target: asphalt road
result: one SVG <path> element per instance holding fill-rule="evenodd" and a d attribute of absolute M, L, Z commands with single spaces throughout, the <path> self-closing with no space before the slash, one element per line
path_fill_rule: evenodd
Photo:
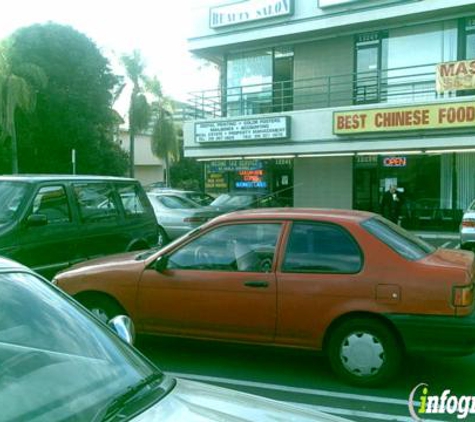
<path fill-rule="evenodd" d="M 451 394 L 464 395 L 475 395 L 475 356 L 460 358 L 444 358 L 416 356 L 407 357 L 402 371 L 392 384 L 377 389 L 357 388 L 345 384 L 333 374 L 325 357 L 310 352 L 197 341 L 159 338 L 140 338 L 137 347 L 164 371 L 175 376 L 208 383 L 314 408 L 357 421 L 412 421 L 408 408 L 408 400 L 411 390 L 422 382 L 428 384 L 431 394 L 440 394 L 446 389 L 451 389 Z M 432 415 L 429 420 L 458 420 L 455 416 L 451 419 L 446 416 Z"/>
<path fill-rule="evenodd" d="M 461 358 L 448 358 L 417 356 L 406 357 L 401 373 L 391 384 L 378 389 L 356 388 L 345 384 L 332 373 L 326 357 L 311 352 L 210 342 L 174 339 L 143 337 L 138 340 L 137 347 L 164 371 L 173 375 L 255 394 L 303 406 L 307 406 L 356 421 L 412 421 L 408 407 L 409 394 L 419 383 L 427 383 L 430 394 L 440 395 L 445 389 L 451 389 L 451 394 L 458 395 L 475 396 L 475 355 Z M 438 234 L 426 234 L 426 240 L 437 246 L 458 248 L 458 240 L 455 235 L 447 234 L 443 237 Z M 423 421 L 438 420 L 457 421 L 457 416 L 439 415 L 431 415 Z M 468 421 L 475 416 L 469 414 Z"/>

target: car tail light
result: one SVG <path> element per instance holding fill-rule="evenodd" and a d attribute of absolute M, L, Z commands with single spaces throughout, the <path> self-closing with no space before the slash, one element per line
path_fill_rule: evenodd
<path fill-rule="evenodd" d="M 183 221 L 189 223 L 202 223 L 207 221 L 207 218 L 205 217 L 187 217 L 186 219 L 185 217 Z"/>
<path fill-rule="evenodd" d="M 475 226 L 475 219 L 464 219 L 463 221 L 462 219 L 461 226 L 463 227 L 467 227 L 474 228 Z"/>
<path fill-rule="evenodd" d="M 466 307 L 472 305 L 473 301 L 473 284 L 468 286 L 458 286 L 454 288 L 453 293 L 453 305 L 456 307 Z"/>

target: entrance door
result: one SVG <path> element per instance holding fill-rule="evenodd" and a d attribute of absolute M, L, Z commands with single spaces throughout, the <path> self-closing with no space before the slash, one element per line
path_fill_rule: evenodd
<path fill-rule="evenodd" d="M 273 94 L 273 107 L 275 112 L 289 111 L 293 109 L 293 71 L 294 63 L 293 50 L 289 49 L 276 49 L 274 52 Z"/>
<path fill-rule="evenodd" d="M 370 169 L 358 169 L 355 176 L 355 202 L 354 207 L 355 209 L 373 212 L 379 212 L 378 187 L 377 168 Z"/>

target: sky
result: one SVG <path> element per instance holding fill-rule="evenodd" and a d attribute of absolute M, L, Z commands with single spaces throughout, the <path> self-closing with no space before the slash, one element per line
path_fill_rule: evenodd
<path fill-rule="evenodd" d="M 149 76 L 157 76 L 166 95 L 179 100 L 186 101 L 189 92 L 216 88 L 217 80 L 215 74 L 210 74 L 211 70 L 200 70 L 200 62 L 192 59 L 187 50 L 187 41 L 194 7 L 202 7 L 217 2 L 213 0 L 132 0 L 128 1 L 116 0 L 12 0 L 0 15 L 0 39 L 7 37 L 18 28 L 50 21 L 71 26 L 89 37 L 113 63 L 118 64 L 117 58 L 124 54 L 129 54 L 135 49 L 139 49 L 146 63 L 146 72 Z"/>

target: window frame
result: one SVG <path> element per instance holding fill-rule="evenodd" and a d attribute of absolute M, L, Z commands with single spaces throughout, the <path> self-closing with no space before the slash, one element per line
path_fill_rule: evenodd
<path fill-rule="evenodd" d="M 61 183 L 56 183 L 50 184 L 39 185 L 36 190 L 32 196 L 32 200 L 31 205 L 29 211 L 27 215 L 30 216 L 38 213 L 39 206 L 35 211 L 35 205 L 36 199 L 42 190 L 50 188 L 58 188 L 62 190 L 64 195 L 64 199 L 66 204 L 68 220 L 60 221 L 50 220 L 48 217 L 47 226 L 55 225 L 55 226 L 59 225 L 70 224 L 74 223 L 73 211 L 71 205 L 68 194 L 68 190 L 65 184 Z"/>
<path fill-rule="evenodd" d="M 223 229 L 227 227 L 247 225 L 273 225 L 278 226 L 278 228 L 272 262 L 270 271 L 241 271 L 236 268 L 223 269 L 219 268 L 205 268 L 175 267 L 171 268 L 167 265 L 167 269 L 174 271 L 200 271 L 223 272 L 231 272 L 237 274 L 256 273 L 268 274 L 276 271 L 274 269 L 276 266 L 279 258 L 282 239 L 286 222 L 281 220 L 263 220 L 259 221 L 253 220 L 248 221 L 235 221 L 211 227 L 202 234 L 200 230 L 196 232 L 201 234 L 191 238 L 184 244 L 179 245 L 175 248 L 166 254 L 170 263 L 170 258 L 176 253 L 187 247 L 193 243 L 217 230 Z"/>
<path fill-rule="evenodd" d="M 363 249 L 352 233 L 347 228 L 340 224 L 329 221 L 317 220 L 294 220 L 289 222 L 290 223 L 284 245 L 282 246 L 283 250 L 280 272 L 287 274 L 342 274 L 346 275 L 357 274 L 363 270 L 365 263 L 365 255 Z M 339 271 L 317 271 L 289 270 L 285 268 L 285 264 L 288 254 L 288 249 L 293 229 L 298 224 L 299 224 L 331 227 L 342 233 L 354 246 L 359 258 L 359 265 L 357 270 L 345 272 Z"/>

